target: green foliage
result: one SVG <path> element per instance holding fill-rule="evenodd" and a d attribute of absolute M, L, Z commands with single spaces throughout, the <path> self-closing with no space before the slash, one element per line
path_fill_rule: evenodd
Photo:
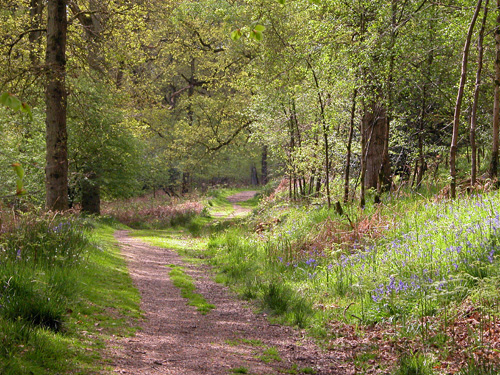
<path fill-rule="evenodd" d="M 459 375 L 493 375 L 498 374 L 499 371 L 498 366 L 492 363 L 485 363 L 477 362 L 473 360 L 470 360 L 465 368 L 462 368 L 459 373 Z"/>
<path fill-rule="evenodd" d="M 93 373 L 101 371 L 100 352 L 104 346 L 102 334 L 128 334 L 130 323 L 119 316 L 139 316 L 138 296 L 126 271 L 126 266 L 117 249 L 112 247 L 112 229 L 95 223 L 83 222 L 76 218 L 45 215 L 26 215 L 18 219 L 15 231 L 1 233 L 0 238 L 0 317 L 0 373 L 12 375 L 23 374 L 57 374 L 74 372 Z M 98 237 L 89 238 L 89 225 L 100 227 Z"/>
<path fill-rule="evenodd" d="M 396 375 L 434 375 L 433 366 L 433 361 L 420 352 L 415 354 L 409 355 L 401 357 L 397 369 L 391 374 Z"/>
<path fill-rule="evenodd" d="M 138 192 L 141 187 L 138 180 L 139 172 L 141 168 L 141 143 L 132 131 L 132 123 L 126 121 L 124 112 L 120 107 L 121 96 L 103 83 L 95 82 L 86 76 L 82 76 L 72 84 L 74 92 L 70 99 L 68 121 L 70 174 L 71 172 L 70 185 L 75 202 L 80 202 L 82 190 L 86 188 L 86 184 L 99 186 L 104 198 L 128 197 Z"/>
<path fill-rule="evenodd" d="M 31 120 L 33 118 L 30 106 L 20 100 L 15 96 L 9 93 L 4 93 L 0 95 L 0 104 L 1 104 L 13 110 L 18 112 L 22 112 L 28 115 Z"/>

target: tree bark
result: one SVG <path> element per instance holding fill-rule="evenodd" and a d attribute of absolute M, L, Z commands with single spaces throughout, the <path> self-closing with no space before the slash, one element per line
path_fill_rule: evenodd
<path fill-rule="evenodd" d="M 268 166 L 267 161 L 268 153 L 268 149 L 267 145 L 264 145 L 262 150 L 261 169 L 261 181 L 262 185 L 266 185 L 268 182 Z"/>
<path fill-rule="evenodd" d="M 468 58 L 472 34 L 481 6 L 483 0 L 478 0 L 474 14 L 469 27 L 466 40 L 463 51 L 462 62 L 461 75 L 457 97 L 455 108 L 453 127 L 452 140 L 450 150 L 450 175 L 451 179 L 450 186 L 450 196 L 452 199 L 456 198 L 456 162 L 457 146 L 459 126 L 461 107 L 467 73 Z"/>
<path fill-rule="evenodd" d="M 384 154 L 386 151 L 387 122 L 386 109 L 383 105 L 372 103 L 369 108 L 365 111 L 362 121 L 364 123 L 365 139 L 365 155 L 366 159 L 365 166 L 365 188 L 370 189 L 377 189 L 379 182 L 379 177 L 381 173 L 385 177 L 384 184 L 390 184 L 390 166 L 389 159 Z"/>
<path fill-rule="evenodd" d="M 476 138 L 477 116 L 477 111 L 481 81 L 481 76 L 483 64 L 483 54 L 484 50 L 483 45 L 485 26 L 488 13 L 488 6 L 489 0 L 485 0 L 483 17 L 478 39 L 478 47 L 477 68 L 475 85 L 474 96 L 471 114 L 470 140 L 471 148 L 471 187 L 475 185 L 477 177 L 477 151 Z"/>
<path fill-rule="evenodd" d="M 350 127 L 348 141 L 347 145 L 346 160 L 346 164 L 344 186 L 344 203 L 348 203 L 349 193 L 350 170 L 351 158 L 352 142 L 354 130 L 356 103 L 357 89 L 354 89 L 353 94 L 352 104 L 350 118 Z"/>
<path fill-rule="evenodd" d="M 497 6 L 497 14 L 495 34 L 495 47 L 496 51 L 495 66 L 494 93 L 493 115 L 492 132 L 492 152 L 489 173 L 490 177 L 494 178 L 498 176 L 499 152 L 500 110 L 500 0 L 497 0 L 496 4 Z"/>
<path fill-rule="evenodd" d="M 416 188 L 418 189 L 421 185 L 426 168 L 425 167 L 426 165 L 423 148 L 423 139 L 425 119 L 426 105 L 426 87 L 424 86 L 422 98 L 422 104 L 420 118 L 419 123 L 420 121 L 420 126 L 419 130 L 418 139 L 419 157 L 418 162 L 419 167 L 418 169 L 418 173 L 416 176 Z M 417 173 L 417 163 L 415 171 Z"/>
<path fill-rule="evenodd" d="M 68 169 L 66 115 L 67 98 L 65 85 L 66 61 L 67 18 L 66 7 L 66 0 L 49 0 L 48 5 L 47 38 L 46 56 L 47 76 L 47 84 L 45 93 L 46 107 L 46 208 L 52 210 L 65 210 L 69 207 L 68 196 Z"/>
<path fill-rule="evenodd" d="M 257 173 L 257 169 L 255 165 L 252 165 L 251 168 L 251 185 L 255 186 L 258 185 L 259 185 L 259 181 Z"/>

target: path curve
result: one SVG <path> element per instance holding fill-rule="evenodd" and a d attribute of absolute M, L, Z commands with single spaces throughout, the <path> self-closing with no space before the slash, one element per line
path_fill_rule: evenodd
<path fill-rule="evenodd" d="M 273 325 L 261 314 L 254 314 L 248 303 L 239 300 L 223 286 L 211 280 L 209 267 L 184 263 L 176 252 L 147 245 L 136 239 L 128 236 L 127 231 L 117 231 L 115 235 L 121 246 L 122 252 L 128 263 L 130 274 L 141 295 L 141 308 L 144 312 L 145 320 L 134 338 L 116 338 L 109 343 L 115 373 L 140 375 L 152 374 L 199 375 L 216 375 L 231 374 L 230 370 L 240 367 L 248 369 L 248 374 L 282 374 L 284 370 L 296 364 L 299 368 L 313 367 L 317 374 L 351 374 L 345 365 L 346 361 L 338 351 L 328 353 L 320 350 L 300 332 L 288 327 Z M 183 265 L 186 272 L 195 280 L 197 291 L 217 307 L 206 315 L 201 315 L 193 306 L 188 306 L 168 277 L 168 264 Z M 257 357 L 265 346 L 274 347 L 279 351 L 282 360 L 267 363 Z M 264 344 L 257 347 L 247 344 L 242 340 L 259 340 Z"/>

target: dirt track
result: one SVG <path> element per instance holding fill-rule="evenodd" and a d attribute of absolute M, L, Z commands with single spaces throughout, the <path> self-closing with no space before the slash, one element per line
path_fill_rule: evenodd
<path fill-rule="evenodd" d="M 299 368 L 311 367 L 319 374 L 348 374 L 353 373 L 345 365 L 346 359 L 342 353 L 321 351 L 299 331 L 290 328 L 270 324 L 264 315 L 253 313 L 250 305 L 238 299 L 223 286 L 213 281 L 208 266 L 195 265 L 183 262 L 176 252 L 146 245 L 139 240 L 128 236 L 126 231 L 117 231 L 116 236 L 122 247 L 122 252 L 128 263 L 131 276 L 142 297 L 141 307 L 146 316 L 141 329 L 135 337 L 115 340 L 109 344 L 115 373 L 132 374 L 220 375 L 231 373 L 230 369 L 245 368 L 251 374 L 279 374 L 295 365 Z M 188 306 L 177 288 L 171 282 L 168 275 L 168 264 L 183 265 L 187 273 L 195 280 L 197 291 L 217 307 L 206 315 L 202 315 L 192 306 Z M 277 348 L 281 360 L 266 361 L 262 356 L 267 347 Z M 231 197 L 233 203 L 247 199 L 248 194 Z"/>

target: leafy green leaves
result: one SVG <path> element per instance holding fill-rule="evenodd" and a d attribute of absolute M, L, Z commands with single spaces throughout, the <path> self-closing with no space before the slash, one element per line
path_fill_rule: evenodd
<path fill-rule="evenodd" d="M 255 40 L 257 41 L 261 41 L 263 38 L 263 34 L 262 34 L 265 29 L 265 27 L 261 25 L 256 25 L 250 33 L 250 37 Z"/>
<path fill-rule="evenodd" d="M 22 195 L 26 194 L 26 189 L 25 191 L 23 182 L 24 174 L 24 170 L 21 165 L 20 163 L 13 163 L 12 166 L 14 170 L 18 177 L 16 181 L 16 195 Z"/>
<path fill-rule="evenodd" d="M 28 114 L 28 115 L 31 121 L 32 119 L 32 114 L 31 109 L 27 104 L 23 102 L 13 95 L 9 93 L 3 93 L 0 97 L 0 104 L 12 109 L 15 111 L 19 111 Z"/>
<path fill-rule="evenodd" d="M 239 29 L 236 30 L 231 33 L 231 39 L 235 41 L 238 41 L 242 36 L 243 35 L 241 30 Z"/>
<path fill-rule="evenodd" d="M 254 40 L 257 41 L 262 41 L 263 37 L 263 33 L 266 28 L 262 25 L 258 24 L 253 27 L 252 27 L 250 32 L 249 33 L 249 37 Z M 237 29 L 231 33 L 231 38 L 232 40 L 237 41 L 244 35 L 242 30 L 241 29 Z"/>

